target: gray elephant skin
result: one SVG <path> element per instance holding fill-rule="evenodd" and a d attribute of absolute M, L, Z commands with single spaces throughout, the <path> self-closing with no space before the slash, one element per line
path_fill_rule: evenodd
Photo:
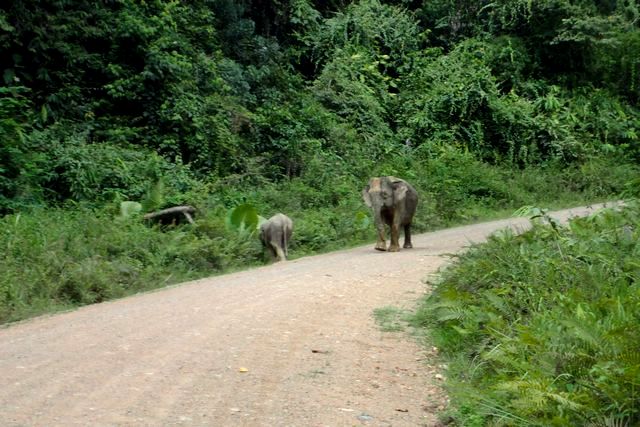
<path fill-rule="evenodd" d="M 375 246 L 375 250 L 394 252 L 399 251 L 399 236 L 400 228 L 404 227 L 404 248 L 412 248 L 411 237 L 411 226 L 418 202 L 418 195 L 416 190 L 408 183 L 402 179 L 391 176 L 371 178 L 367 186 L 363 189 L 362 194 L 365 204 L 372 209 L 374 216 L 374 221 L 378 236 L 377 242 Z M 385 235 L 385 224 L 390 227 L 390 244 L 387 250 Z"/>
<path fill-rule="evenodd" d="M 272 257 L 279 261 L 285 261 L 288 255 L 288 244 L 291 238 L 293 230 L 293 222 L 289 217 L 281 213 L 279 213 L 266 220 L 260 227 L 260 239 L 262 243 L 268 250 Z"/>

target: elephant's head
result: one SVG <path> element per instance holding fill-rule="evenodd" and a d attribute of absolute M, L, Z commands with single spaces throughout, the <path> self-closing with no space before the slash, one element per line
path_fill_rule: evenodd
<path fill-rule="evenodd" d="M 363 189 L 362 194 L 364 201 L 367 206 L 372 208 L 375 212 L 379 212 L 384 209 L 390 209 L 394 207 L 396 202 L 404 197 L 404 193 L 406 193 L 407 189 L 402 180 L 391 176 L 384 176 L 386 177 L 372 178 L 367 186 Z"/>

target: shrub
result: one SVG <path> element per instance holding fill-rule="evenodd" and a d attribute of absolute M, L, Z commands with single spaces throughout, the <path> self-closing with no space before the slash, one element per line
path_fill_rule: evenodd
<path fill-rule="evenodd" d="M 0 87 L 0 214 L 35 205 L 42 203 L 42 191 L 39 186 L 46 175 L 45 168 L 45 160 L 42 155 L 36 151 L 26 136 L 31 128 L 30 122 L 33 118 L 32 104 L 25 95 L 29 91 L 23 87 Z"/>

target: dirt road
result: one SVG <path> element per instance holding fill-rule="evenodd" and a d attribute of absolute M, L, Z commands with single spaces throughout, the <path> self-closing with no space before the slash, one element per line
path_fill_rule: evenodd
<path fill-rule="evenodd" d="M 387 306 L 411 308 L 426 290 L 422 280 L 448 260 L 445 254 L 458 251 L 472 242 L 479 242 L 495 230 L 509 226 L 524 227 L 526 219 L 499 221 L 451 229 L 415 236 L 414 249 L 393 253 L 374 252 L 373 245 L 290 261 L 241 272 L 188 283 L 175 287 L 0 328 L 0 426 L 171 426 L 176 425 L 199 426 L 436 426 L 436 413 L 446 400 L 438 385 L 435 355 L 421 349 L 406 333 L 381 332 L 372 315 L 374 309 Z M 555 212 L 556 219 L 588 212 L 587 208 Z"/>

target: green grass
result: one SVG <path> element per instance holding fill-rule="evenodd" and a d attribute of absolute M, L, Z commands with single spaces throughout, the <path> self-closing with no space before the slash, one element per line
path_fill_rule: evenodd
<path fill-rule="evenodd" d="M 92 208 L 81 205 L 28 211 L 0 218 L 0 324 L 41 314 L 117 298 L 193 279 L 261 264 L 265 261 L 257 236 L 236 233 L 225 225 L 227 209 L 239 203 L 251 203 L 263 217 L 282 211 L 294 219 L 294 234 L 290 249 L 291 258 L 372 242 L 374 235 L 369 212 L 360 199 L 360 183 L 352 177 L 335 185 L 319 182 L 303 177 L 275 184 L 266 184 L 256 187 L 222 185 L 195 195 L 193 203 L 199 208 L 196 224 L 165 228 L 151 227 L 138 217 L 120 218 L 117 203 Z M 388 171 L 407 178 L 417 187 L 422 197 L 413 228 L 418 232 L 506 216 L 523 205 L 536 205 L 546 207 L 563 207 L 614 196 L 623 190 L 625 182 L 637 173 L 635 167 L 596 159 L 589 164 L 587 173 L 579 172 L 585 165 L 561 169 L 550 166 L 519 170 L 492 168 L 464 154 L 451 155 L 447 158 L 414 162 Z M 558 181 L 558 173 L 565 178 L 565 184 Z"/>
<path fill-rule="evenodd" d="M 256 264 L 260 258 L 261 246 L 253 236 L 242 237 L 226 231 L 223 220 L 214 216 L 200 218 L 196 226 L 183 226 L 163 230 L 145 225 L 140 218 L 125 219 L 114 216 L 110 211 L 79 208 L 73 211 L 53 209 L 8 216 L 0 219 L 0 246 L 4 254 L 0 259 L 0 269 L 3 273 L 0 285 L 0 322 L 14 321 L 34 315 L 112 299 L 224 271 L 237 264 L 248 265 Z"/>
<path fill-rule="evenodd" d="M 404 330 L 407 326 L 407 321 L 409 316 L 409 312 L 405 310 L 390 306 L 374 309 L 373 315 L 376 322 L 383 332 L 399 332 Z"/>
<path fill-rule="evenodd" d="M 587 218 L 574 219 L 566 229 L 538 224 L 530 231 L 518 236 L 508 232 L 496 234 L 485 244 L 479 245 L 461 255 L 458 261 L 444 271 L 433 293 L 423 301 L 412 323 L 427 330 L 432 344 L 438 346 L 448 367 L 446 387 L 452 400 L 450 415 L 458 426 L 502 425 L 563 426 L 585 425 L 600 426 L 631 426 L 640 423 L 640 313 L 640 208 L 636 201 L 618 212 L 609 209 Z"/>

